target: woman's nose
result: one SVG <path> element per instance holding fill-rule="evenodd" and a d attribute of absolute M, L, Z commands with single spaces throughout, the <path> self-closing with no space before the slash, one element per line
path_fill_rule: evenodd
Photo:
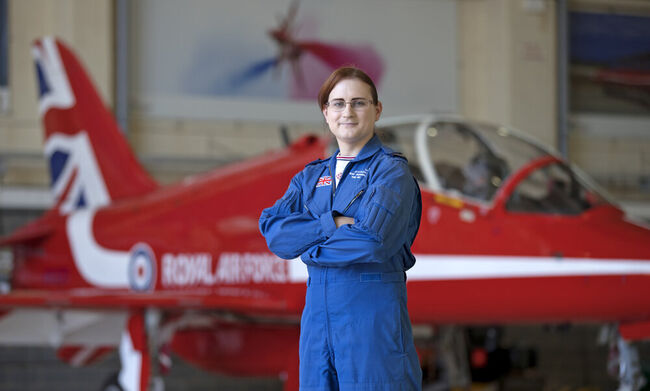
<path fill-rule="evenodd" d="M 350 103 L 346 103 L 345 107 L 343 111 L 343 115 L 346 116 L 351 116 L 352 113 L 354 113 L 354 111 L 352 108 L 352 104 Z"/>

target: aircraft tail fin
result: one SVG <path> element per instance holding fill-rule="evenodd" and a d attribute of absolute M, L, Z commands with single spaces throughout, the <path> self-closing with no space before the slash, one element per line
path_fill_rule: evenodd
<path fill-rule="evenodd" d="M 55 209 L 62 214 L 67 214 L 77 209 L 107 205 L 117 199 L 143 194 L 151 191 L 158 186 L 137 161 L 110 112 L 104 104 L 83 67 L 71 50 L 55 38 L 48 37 L 36 40 L 32 49 L 39 87 L 39 110 L 45 133 L 45 153 L 49 163 L 51 187 L 55 202 Z"/>

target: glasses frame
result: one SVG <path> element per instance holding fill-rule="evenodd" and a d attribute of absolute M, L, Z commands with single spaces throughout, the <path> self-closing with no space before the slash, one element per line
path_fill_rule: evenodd
<path fill-rule="evenodd" d="M 325 105 L 333 111 L 336 112 L 344 112 L 348 104 L 349 104 L 352 110 L 357 111 L 362 111 L 369 107 L 370 105 L 374 105 L 376 103 L 372 99 L 362 98 L 354 98 L 349 101 L 346 101 L 342 99 L 335 99 L 331 101 L 326 102 Z M 332 102 L 341 102 L 345 105 L 341 108 L 336 108 L 332 106 Z M 355 107 L 354 104 L 358 102 L 363 102 L 368 103 L 361 107 Z"/>

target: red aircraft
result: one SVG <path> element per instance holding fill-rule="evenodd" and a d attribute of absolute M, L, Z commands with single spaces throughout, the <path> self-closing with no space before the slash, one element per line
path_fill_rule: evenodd
<path fill-rule="evenodd" d="M 270 253 L 258 229 L 259 214 L 282 195 L 290 178 L 308 162 L 331 153 L 330 141 L 312 136 L 303 137 L 288 147 L 165 187 L 158 186 L 140 166 L 79 62 L 67 47 L 52 38 L 36 41 L 33 50 L 39 83 L 41 113 L 45 131 L 45 152 L 49 162 L 55 206 L 39 219 L 0 239 L 0 246 L 12 256 L 13 268 L 0 299 L 0 343 L 56 346 L 61 359 L 80 366 L 119 346 L 122 367 L 116 380 L 123 389 L 143 391 L 160 370 L 152 359 L 172 352 L 204 369 L 239 376 L 279 376 L 285 379 L 285 390 L 297 390 L 299 317 L 304 303 L 306 269 L 299 260 L 283 260 Z M 409 310 L 414 324 L 426 327 L 443 324 L 484 324 L 594 322 L 618 325 L 622 368 L 636 364 L 626 342 L 650 336 L 650 229 L 627 220 L 623 212 L 577 170 L 550 151 L 512 129 L 470 122 L 447 116 L 425 115 L 384 121 L 377 129 L 385 143 L 405 153 L 422 188 L 423 212 L 420 230 L 413 248 L 418 263 L 408 272 Z M 638 372 L 620 380 L 639 384 Z"/>

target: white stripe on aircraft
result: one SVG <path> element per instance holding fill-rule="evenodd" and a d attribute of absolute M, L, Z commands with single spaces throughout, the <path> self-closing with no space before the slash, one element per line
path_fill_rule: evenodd
<path fill-rule="evenodd" d="M 112 288 L 125 288 L 129 286 L 128 273 L 128 268 L 130 257 L 130 252 L 105 249 L 96 242 L 93 232 L 93 222 L 96 211 L 95 209 L 86 209 L 72 213 L 67 219 L 67 234 L 75 263 L 81 275 L 86 281 L 99 287 Z"/>
<path fill-rule="evenodd" d="M 650 262 L 641 260 L 599 259 L 574 258 L 532 257 L 494 256 L 452 256 L 424 255 L 416 254 L 417 261 L 412 269 L 406 272 L 409 280 L 443 280 L 530 277 L 594 276 L 599 275 L 650 275 Z"/>
<path fill-rule="evenodd" d="M 589 276 L 608 275 L 650 275 L 650 261 L 640 260 L 605 259 L 534 257 L 496 256 L 472 256 L 468 255 L 450 256 L 416 254 L 417 263 L 407 272 L 408 281 L 473 279 L 506 278 L 547 277 Z M 289 261 L 289 279 L 292 283 L 305 282 L 308 276 L 306 265 L 298 258 Z"/>

